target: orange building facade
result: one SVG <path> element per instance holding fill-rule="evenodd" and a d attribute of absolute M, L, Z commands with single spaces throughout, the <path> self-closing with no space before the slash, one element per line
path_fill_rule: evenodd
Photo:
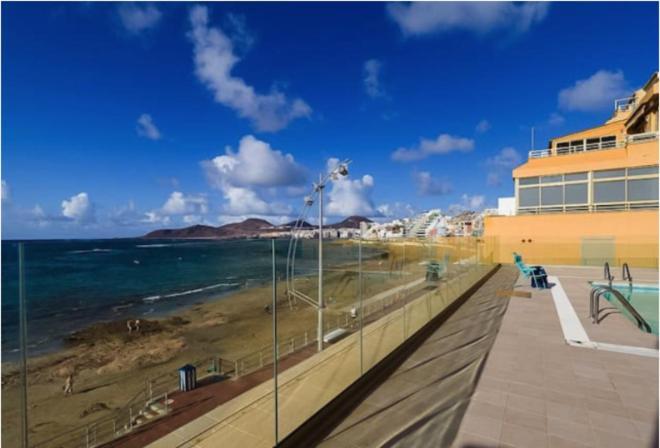
<path fill-rule="evenodd" d="M 615 101 L 615 109 L 611 118 L 602 125 L 554 138 L 549 143 L 547 149 L 529 151 L 529 160 L 513 170 L 516 216 L 487 216 L 484 225 L 484 238 L 492 244 L 496 262 L 512 262 L 512 252 L 520 252 L 528 262 L 552 264 L 600 264 L 606 261 L 616 265 L 627 262 L 632 266 L 658 266 L 658 76 L 656 72 L 645 85 L 630 97 Z"/>

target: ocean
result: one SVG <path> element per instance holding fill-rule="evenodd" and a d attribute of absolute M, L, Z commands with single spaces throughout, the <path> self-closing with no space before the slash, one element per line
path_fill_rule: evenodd
<path fill-rule="evenodd" d="M 103 240 L 44 240 L 24 242 L 24 265 L 28 326 L 28 351 L 30 356 L 43 354 L 61 347 L 63 340 L 68 334 L 100 321 L 161 316 L 196 303 L 218 297 L 239 289 L 269 282 L 272 276 L 270 240 L 234 240 L 230 241 L 184 240 L 107 239 Z M 5 360 L 15 359 L 18 354 L 18 241 L 2 241 L 2 355 Z M 301 241 L 296 255 L 296 273 L 303 275 L 318 271 L 316 241 Z M 325 267 L 357 260 L 357 247 L 327 243 L 324 247 Z M 288 240 L 276 240 L 276 262 L 278 277 L 284 277 Z"/>

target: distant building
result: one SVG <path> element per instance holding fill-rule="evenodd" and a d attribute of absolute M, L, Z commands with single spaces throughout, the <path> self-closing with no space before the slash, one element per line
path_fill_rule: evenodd
<path fill-rule="evenodd" d="M 516 196 L 512 197 L 504 197 L 498 198 L 498 203 L 497 214 L 501 216 L 512 216 L 516 214 Z"/>

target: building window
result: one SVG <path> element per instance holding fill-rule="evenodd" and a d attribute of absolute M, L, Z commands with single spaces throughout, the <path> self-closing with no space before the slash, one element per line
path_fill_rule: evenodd
<path fill-rule="evenodd" d="M 616 137 L 614 136 L 607 136 L 601 138 L 601 148 L 612 148 L 616 146 Z"/>
<path fill-rule="evenodd" d="M 562 175 L 554 175 L 552 176 L 542 176 L 540 179 L 541 183 L 553 183 L 562 182 Z"/>
<path fill-rule="evenodd" d="M 650 179 L 629 179 L 627 192 L 628 196 L 628 201 L 658 201 L 658 178 L 652 178 Z"/>
<path fill-rule="evenodd" d="M 595 179 L 625 177 L 625 169 L 617 169 L 613 170 L 595 171 L 593 174 Z"/>
<path fill-rule="evenodd" d="M 625 181 L 623 180 L 617 181 L 596 182 L 593 184 L 594 192 L 594 203 L 600 203 L 623 202 L 625 201 Z"/>
<path fill-rule="evenodd" d="M 588 179 L 588 175 L 587 171 L 582 173 L 574 173 L 566 174 L 565 173 L 564 178 L 566 182 L 586 180 Z"/>
<path fill-rule="evenodd" d="M 658 166 L 648 166 L 646 167 L 632 168 L 628 168 L 628 176 L 654 175 L 658 175 Z"/>
<path fill-rule="evenodd" d="M 519 207 L 535 207 L 539 205 L 539 188 L 537 187 L 535 188 L 525 188 L 519 190 Z"/>
<path fill-rule="evenodd" d="M 539 183 L 539 177 L 529 177 L 525 178 L 520 178 L 519 180 L 519 184 L 522 185 L 535 185 Z"/>
<path fill-rule="evenodd" d="M 565 185 L 564 198 L 564 203 L 568 205 L 579 204 L 588 204 L 588 187 L 587 183 L 581 183 L 579 184 L 569 184 Z"/>
<path fill-rule="evenodd" d="M 563 186 L 553 186 L 551 187 L 543 187 L 541 190 L 541 205 L 545 206 L 554 205 L 563 205 Z"/>

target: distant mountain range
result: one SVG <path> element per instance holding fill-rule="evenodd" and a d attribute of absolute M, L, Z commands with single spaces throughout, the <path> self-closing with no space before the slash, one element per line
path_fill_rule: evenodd
<path fill-rule="evenodd" d="M 217 227 L 205 225 L 195 225 L 178 229 L 161 229 L 150 232 L 142 237 L 145 238 L 161 238 L 165 239 L 170 238 L 204 238 L 223 239 L 246 238 L 257 237 L 264 233 L 269 233 L 278 231 L 287 230 L 295 226 L 296 220 L 283 225 L 277 226 L 263 219 L 251 218 L 240 222 L 227 224 Z M 350 216 L 342 221 L 331 225 L 324 226 L 324 228 L 331 228 L 335 229 L 344 228 L 349 228 L 354 229 L 359 228 L 362 222 L 373 222 L 369 219 L 361 216 Z M 317 227 L 303 220 L 302 228 L 310 230 Z"/>

